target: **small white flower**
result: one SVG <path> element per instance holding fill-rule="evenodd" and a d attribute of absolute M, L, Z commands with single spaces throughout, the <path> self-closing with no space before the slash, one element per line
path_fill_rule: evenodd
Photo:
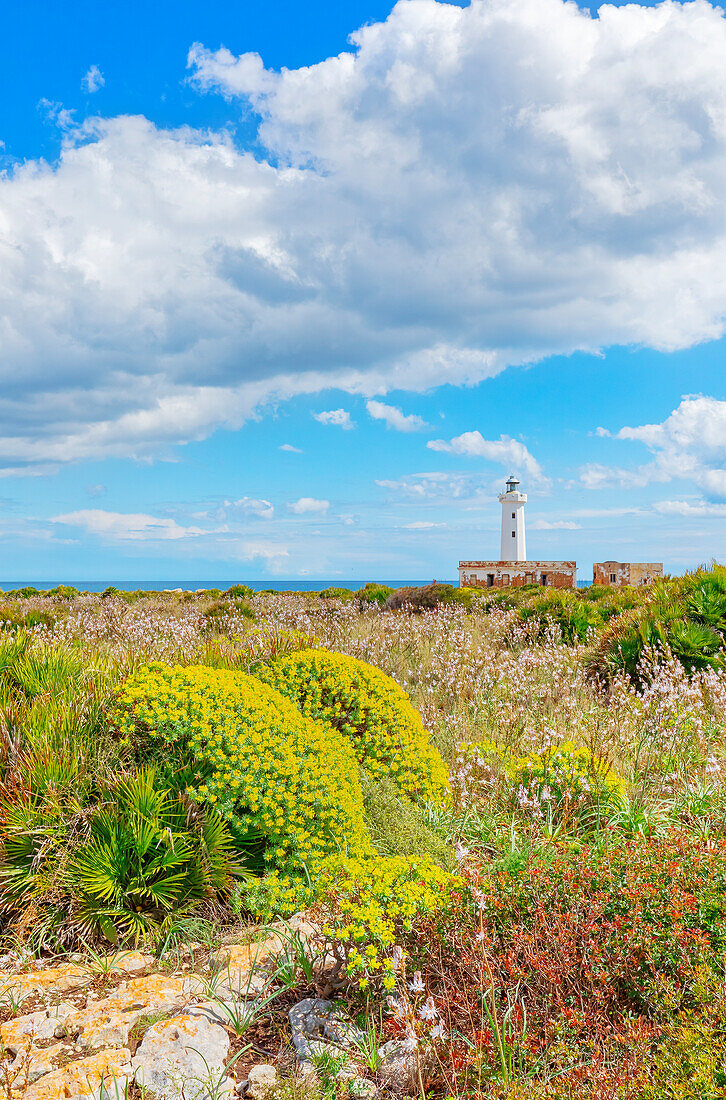
<path fill-rule="evenodd" d="M 455 845 L 455 853 L 457 861 L 464 862 L 470 854 L 470 850 L 462 843 L 457 841 Z"/>
<path fill-rule="evenodd" d="M 433 1040 L 444 1040 L 448 1038 L 448 1034 L 443 1024 L 436 1024 L 431 1030 L 430 1035 Z"/>
<path fill-rule="evenodd" d="M 422 979 L 422 973 L 418 970 L 414 975 L 413 979 L 409 984 L 410 991 L 414 993 L 420 993 L 425 991 L 425 986 Z"/>
<path fill-rule="evenodd" d="M 402 1001 L 395 998 L 390 995 L 387 999 L 387 1003 L 395 1018 L 399 1020 L 405 1019 L 407 1015 L 407 1011 L 406 1004 Z"/>
<path fill-rule="evenodd" d="M 430 994 L 419 1010 L 419 1015 L 422 1020 L 427 1021 L 432 1021 L 438 1018 L 439 1013 L 435 1006 L 433 998 Z"/>

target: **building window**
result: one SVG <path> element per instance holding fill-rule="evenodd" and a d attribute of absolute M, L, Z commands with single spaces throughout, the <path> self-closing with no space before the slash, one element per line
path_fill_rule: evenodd
<path fill-rule="evenodd" d="M 515 531 L 512 531 L 512 537 L 516 537 L 516 535 Z"/>
<path fill-rule="evenodd" d="M 502 574 L 502 586 L 508 586 L 510 582 L 510 576 L 507 574 Z"/>
<path fill-rule="evenodd" d="M 487 587 L 493 587 L 494 585 L 494 581 L 495 579 L 494 574 L 487 574 Z"/>
<path fill-rule="evenodd" d="M 616 574 L 611 572 L 609 576 L 610 582 L 612 584 L 616 583 Z"/>
<path fill-rule="evenodd" d="M 513 511 L 512 515 L 512 519 L 515 519 L 515 514 Z"/>

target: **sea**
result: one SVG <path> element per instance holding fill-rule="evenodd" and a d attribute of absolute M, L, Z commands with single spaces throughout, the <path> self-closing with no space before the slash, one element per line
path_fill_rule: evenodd
<path fill-rule="evenodd" d="M 343 587 L 356 591 L 368 582 L 364 580 L 333 578 L 328 577 L 315 579 L 307 578 L 272 579 L 256 580 L 219 578 L 188 580 L 167 579 L 163 580 L 120 580 L 112 579 L 99 581 L 59 579 L 47 580 L 22 580 L 0 581 L 0 591 L 5 592 L 31 586 L 41 591 L 47 591 L 61 584 L 74 587 L 82 592 L 101 592 L 111 585 L 123 591 L 149 591 L 160 592 L 178 589 L 192 591 L 217 588 L 224 591 L 234 584 L 245 584 L 255 591 L 269 590 L 302 592 L 307 591 L 318 591 L 328 587 Z M 429 579 L 381 580 L 376 582 L 386 584 L 393 588 L 431 583 Z M 442 582 L 456 584 L 456 580 L 445 580 Z"/>

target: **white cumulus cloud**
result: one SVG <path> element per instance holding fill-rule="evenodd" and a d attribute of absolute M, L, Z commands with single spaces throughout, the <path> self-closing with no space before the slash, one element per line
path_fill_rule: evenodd
<path fill-rule="evenodd" d="M 543 519 L 539 519 L 527 524 L 531 530 L 545 531 L 550 530 L 581 530 L 581 525 L 572 521 L 550 521 Z"/>
<path fill-rule="evenodd" d="M 271 402 L 333 388 L 375 399 L 395 390 L 470 383 L 549 354 L 637 343 L 670 350 L 722 335 L 726 316 L 726 18 L 710 3 L 602 6 L 597 17 L 564 0 L 473 0 L 465 7 L 428 0 L 400 0 L 386 20 L 355 31 L 350 50 L 309 66 L 272 71 L 259 57 L 193 47 L 188 61 L 199 89 L 226 97 L 231 116 L 255 114 L 260 126 L 254 151 L 240 150 L 227 133 L 160 129 L 141 116 L 74 121 L 56 112 L 65 135 L 58 162 L 25 161 L 0 179 L 0 465 L 16 469 L 98 456 L 143 456 L 238 425 Z"/>
<path fill-rule="evenodd" d="M 447 441 L 441 439 L 429 441 L 426 446 L 431 450 L 473 457 L 478 457 L 498 463 L 512 471 L 527 477 L 532 484 L 541 485 L 547 481 L 540 465 L 528 450 L 521 442 L 504 435 L 497 440 L 486 440 L 479 431 L 475 430 L 464 433 Z"/>
<path fill-rule="evenodd" d="M 354 428 L 355 424 L 352 420 L 349 412 L 341 408 L 338 409 L 318 412 L 313 414 L 314 419 L 323 424 L 342 428 L 344 430 L 350 430 Z"/>
<path fill-rule="evenodd" d="M 692 501 L 678 500 L 667 500 L 654 503 L 653 509 L 656 513 L 667 516 L 692 517 L 721 516 L 726 518 L 726 503 L 717 503 L 701 500 Z"/>
<path fill-rule="evenodd" d="M 413 432 L 425 429 L 429 426 L 424 419 L 415 414 L 404 414 L 400 408 L 388 405 L 375 400 L 367 400 L 366 409 L 373 419 L 385 421 L 386 427 L 402 432 Z"/>
<path fill-rule="evenodd" d="M 272 503 L 264 499 L 260 499 L 244 497 L 234 501 L 225 501 L 224 506 L 231 514 L 235 514 L 270 519 L 274 517 L 274 507 Z"/>
<path fill-rule="evenodd" d="M 180 525 L 174 519 L 164 519 L 141 513 L 120 513 L 96 509 L 84 509 L 52 517 L 51 522 L 73 527 L 80 527 L 90 534 L 100 536 L 111 541 L 144 540 L 177 540 L 204 535 L 206 531 L 197 527 Z"/>
<path fill-rule="evenodd" d="M 82 79 L 81 84 L 82 90 L 90 94 L 94 93 L 105 85 L 105 79 L 102 72 L 96 64 L 93 63 Z"/>
<path fill-rule="evenodd" d="M 580 470 L 580 482 L 588 488 L 625 487 L 641 487 L 653 482 L 669 482 L 675 479 L 685 479 L 696 483 L 707 496 L 726 499 L 726 401 L 703 395 L 685 395 L 675 410 L 663 422 L 634 426 L 625 426 L 613 434 L 599 428 L 599 434 L 618 440 L 636 441 L 645 445 L 653 456 L 652 461 L 630 469 L 589 463 Z"/>
<path fill-rule="evenodd" d="M 318 499 L 311 497 L 301 497 L 297 501 L 288 503 L 288 507 L 290 511 L 297 515 L 308 514 L 325 514 L 328 510 L 331 503 L 327 500 Z"/>

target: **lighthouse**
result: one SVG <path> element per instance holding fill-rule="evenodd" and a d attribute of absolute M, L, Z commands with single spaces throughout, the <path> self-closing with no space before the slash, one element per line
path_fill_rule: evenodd
<path fill-rule="evenodd" d="M 519 481 L 515 475 L 511 475 L 506 482 L 506 491 L 500 494 L 498 498 L 502 506 L 501 531 L 501 549 L 500 560 L 504 562 L 527 562 L 526 549 L 524 507 L 527 501 L 527 495 L 519 491 Z"/>

